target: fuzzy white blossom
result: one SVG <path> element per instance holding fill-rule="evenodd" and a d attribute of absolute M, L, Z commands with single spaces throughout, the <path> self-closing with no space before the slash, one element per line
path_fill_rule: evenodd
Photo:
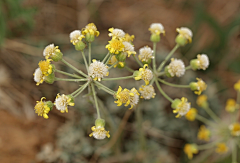
<path fill-rule="evenodd" d="M 208 69 L 209 64 L 209 60 L 207 55 L 205 54 L 203 54 L 199 55 L 201 54 L 197 55 L 197 59 L 199 63 L 199 69 L 206 70 L 207 67 Z"/>
<path fill-rule="evenodd" d="M 34 73 L 33 76 L 34 74 L 34 80 L 37 84 L 38 85 L 43 82 L 44 78 L 43 74 L 40 68 L 37 68 Z"/>
<path fill-rule="evenodd" d="M 178 33 L 188 40 L 189 40 L 190 43 L 191 41 L 193 36 L 192 32 L 189 28 L 185 27 L 180 27 L 182 28 L 178 28 L 176 29 Z"/>
<path fill-rule="evenodd" d="M 140 95 L 141 93 L 141 98 L 148 99 L 154 98 L 156 94 L 153 86 L 152 85 L 148 85 L 146 86 L 142 85 L 139 89 Z"/>
<path fill-rule="evenodd" d="M 104 63 L 99 61 L 93 60 L 93 64 L 92 62 L 89 67 L 89 71 L 88 75 L 92 77 L 95 80 L 101 81 L 101 80 L 104 76 L 108 76 L 109 73 L 108 68 Z"/>
<path fill-rule="evenodd" d="M 180 59 L 175 59 L 173 58 L 172 57 L 171 62 L 168 67 L 168 71 L 172 77 L 176 76 L 179 77 L 183 76 L 185 72 L 185 66 L 182 60 Z"/>
<path fill-rule="evenodd" d="M 131 54 L 136 54 L 136 52 L 134 50 L 134 46 L 130 43 L 126 41 L 123 42 L 124 47 L 123 52 L 127 53 L 128 55 L 129 58 Z"/>
<path fill-rule="evenodd" d="M 157 35 L 161 33 L 165 33 L 163 25 L 160 23 L 153 23 L 150 25 L 149 32 L 150 30 L 152 34 L 157 34 Z"/>
<path fill-rule="evenodd" d="M 130 91 L 130 92 L 132 95 L 130 97 L 130 103 L 131 107 L 132 107 L 138 104 L 139 100 L 139 95 L 138 91 L 134 88 L 133 87 Z"/>
<path fill-rule="evenodd" d="M 70 40 L 72 43 L 74 45 L 84 37 L 81 32 L 80 30 L 74 30 L 74 31 L 70 33 Z"/>
<path fill-rule="evenodd" d="M 67 112 L 68 112 L 68 105 L 70 106 L 74 106 L 74 103 L 73 103 L 71 98 L 69 96 L 62 94 L 60 97 L 59 93 L 56 98 L 54 103 L 56 107 L 56 109 L 61 111 L 62 113 Z"/>
<path fill-rule="evenodd" d="M 111 39 L 116 39 L 117 38 L 121 40 L 125 37 L 125 32 L 121 29 L 114 28 L 116 29 L 112 28 L 111 28 L 108 30 L 112 33 L 107 34 L 111 37 L 113 38 Z"/>
<path fill-rule="evenodd" d="M 154 58 L 153 54 L 153 50 L 149 47 L 147 46 L 142 47 L 139 51 L 139 57 L 138 55 L 139 60 L 147 62 L 149 59 L 153 59 Z"/>

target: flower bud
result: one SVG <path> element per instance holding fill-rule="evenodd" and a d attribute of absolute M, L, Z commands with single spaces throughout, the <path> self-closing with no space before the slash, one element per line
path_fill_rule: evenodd
<path fill-rule="evenodd" d="M 136 80 L 140 80 L 141 78 L 141 72 L 139 71 L 134 71 L 133 75 L 135 79 Z"/>
<path fill-rule="evenodd" d="M 96 128 L 100 127 L 104 127 L 105 125 L 105 120 L 100 118 L 99 118 L 95 120 L 95 124 Z"/>
<path fill-rule="evenodd" d="M 127 53 L 120 52 L 119 54 L 115 55 L 118 61 L 120 62 L 124 62 L 126 60 L 127 54 Z"/>
<path fill-rule="evenodd" d="M 188 42 L 188 40 L 183 36 L 179 34 L 176 38 L 175 41 L 178 45 L 183 46 L 185 46 Z"/>
<path fill-rule="evenodd" d="M 177 107 L 181 102 L 181 100 L 179 99 L 174 99 L 174 100 L 171 105 L 172 108 L 174 109 L 178 108 Z"/>
<path fill-rule="evenodd" d="M 152 59 L 151 58 L 146 61 L 142 61 L 143 64 L 148 64 L 149 65 L 150 64 Z"/>
<path fill-rule="evenodd" d="M 124 68 L 125 66 L 125 62 L 118 62 L 117 67 L 120 68 Z"/>
<path fill-rule="evenodd" d="M 74 103 L 74 97 L 71 95 L 65 95 L 69 98 L 67 99 L 71 99 L 69 101 L 70 103 Z"/>
<path fill-rule="evenodd" d="M 55 80 L 55 76 L 54 73 L 52 73 L 47 76 L 45 76 L 44 81 L 49 84 L 53 84 Z"/>
<path fill-rule="evenodd" d="M 54 55 L 51 56 L 51 59 L 56 62 L 57 62 L 62 59 L 63 55 L 61 51 L 60 50 L 56 50 L 54 54 Z"/>
<path fill-rule="evenodd" d="M 169 70 L 169 67 L 167 65 L 164 70 L 165 71 L 165 75 L 168 77 L 172 77 L 168 70 Z"/>
<path fill-rule="evenodd" d="M 189 85 L 191 90 L 194 91 L 198 90 L 199 88 L 198 84 L 196 83 L 198 82 L 191 82 Z"/>
<path fill-rule="evenodd" d="M 194 70 L 196 70 L 200 68 L 200 64 L 198 60 L 199 59 L 194 59 L 190 61 L 191 68 Z"/>
<path fill-rule="evenodd" d="M 75 49 L 78 51 L 80 51 L 84 50 L 86 46 L 84 42 L 82 41 L 78 41 L 75 45 Z"/>
<path fill-rule="evenodd" d="M 50 108 L 50 112 L 53 108 L 54 104 L 50 101 L 46 101 L 45 104 Z"/>
<path fill-rule="evenodd" d="M 150 40 L 153 42 L 159 42 L 160 40 L 160 35 L 158 34 L 151 34 Z"/>
<path fill-rule="evenodd" d="M 92 42 L 96 39 L 95 38 L 94 34 L 86 33 L 86 41 L 88 42 Z"/>
<path fill-rule="evenodd" d="M 54 73 L 56 69 L 54 64 L 50 64 L 52 67 L 52 73 Z"/>

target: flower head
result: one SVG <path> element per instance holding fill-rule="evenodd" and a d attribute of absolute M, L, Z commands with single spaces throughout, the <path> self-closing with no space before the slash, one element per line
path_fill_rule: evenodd
<path fill-rule="evenodd" d="M 238 80 L 238 82 L 234 84 L 234 88 L 236 91 L 240 91 L 240 80 Z"/>
<path fill-rule="evenodd" d="M 111 40 L 111 42 L 110 40 L 108 45 L 106 45 L 106 47 L 109 51 L 111 53 L 118 54 L 122 51 L 124 50 L 124 46 L 123 42 L 117 39 L 112 40 L 114 39 Z"/>
<path fill-rule="evenodd" d="M 37 68 L 34 73 L 33 76 L 34 74 L 34 80 L 36 83 L 36 85 L 42 84 L 44 80 L 44 76 L 40 68 Z"/>
<path fill-rule="evenodd" d="M 200 95 L 201 95 L 202 91 L 206 90 L 207 86 L 205 82 L 201 79 L 199 78 L 195 78 L 199 81 L 195 82 L 191 82 L 190 85 L 191 90 L 194 91 L 195 94 Z"/>
<path fill-rule="evenodd" d="M 125 32 L 121 29 L 116 29 L 118 28 L 113 29 L 115 28 L 110 28 L 109 31 L 112 32 L 108 34 L 110 38 L 111 36 L 113 40 L 116 39 L 118 39 L 122 41 L 123 40 L 125 36 Z"/>
<path fill-rule="evenodd" d="M 43 57 L 44 55 L 46 59 L 47 59 L 59 54 L 60 53 L 60 49 L 59 51 L 58 46 L 54 46 L 54 44 L 49 44 L 51 45 L 46 46 L 43 52 Z"/>
<path fill-rule="evenodd" d="M 96 126 L 98 127 L 93 126 L 91 129 L 93 132 L 88 136 L 92 137 L 92 136 L 96 139 L 97 139 L 101 140 L 106 138 L 106 137 L 110 138 L 110 136 L 109 131 L 106 131 L 105 128 L 101 126 Z"/>
<path fill-rule="evenodd" d="M 46 98 L 44 97 L 43 96 L 39 102 L 38 100 L 34 108 L 36 114 L 37 112 L 38 116 L 42 116 L 46 119 L 48 119 L 48 115 L 47 115 L 52 108 L 53 105 L 52 102 L 48 101 L 49 102 L 46 102 L 42 100 Z"/>
<path fill-rule="evenodd" d="M 193 108 L 191 108 L 187 113 L 185 116 L 187 120 L 192 121 L 194 121 L 196 117 L 197 113 L 197 109 Z"/>
<path fill-rule="evenodd" d="M 38 63 L 39 67 L 40 68 L 43 75 L 46 76 L 47 76 L 52 73 L 53 69 L 52 71 L 53 68 L 51 64 L 52 59 L 51 61 L 51 59 L 47 59 L 43 61 L 41 61 Z"/>
<path fill-rule="evenodd" d="M 226 110 L 228 112 L 234 112 L 237 108 L 238 110 L 238 105 L 237 105 L 235 100 L 233 99 L 228 99 L 226 103 L 225 111 Z"/>
<path fill-rule="evenodd" d="M 156 94 L 153 86 L 151 85 L 142 85 L 139 89 L 140 94 L 141 94 L 140 98 L 149 99 L 154 98 Z"/>
<path fill-rule="evenodd" d="M 197 57 L 197 59 L 199 63 L 199 68 L 198 69 L 206 70 L 207 67 L 208 69 L 209 64 L 209 60 L 207 55 L 205 54 L 198 54 Z"/>
<path fill-rule="evenodd" d="M 193 154 L 197 154 L 198 152 L 198 150 L 197 145 L 193 144 L 186 144 L 184 147 L 184 151 L 187 155 L 189 159 L 192 159 L 193 155 Z"/>
<path fill-rule="evenodd" d="M 144 80 L 146 85 L 148 85 L 150 80 L 153 78 L 153 74 L 151 70 L 149 68 L 148 70 L 148 65 L 146 64 L 142 67 L 144 68 L 140 68 L 139 71 L 137 71 L 135 78 L 135 80 L 139 80 L 142 79 Z"/>
<path fill-rule="evenodd" d="M 150 26 L 149 31 L 153 34 L 160 35 L 161 33 L 165 34 L 165 31 L 163 25 L 160 23 L 152 23 Z"/>
<path fill-rule="evenodd" d="M 218 143 L 217 146 L 216 151 L 215 149 L 216 153 L 222 154 L 227 152 L 228 150 L 228 148 L 225 143 Z"/>
<path fill-rule="evenodd" d="M 131 54 L 135 55 L 136 53 L 134 50 L 134 46 L 130 43 L 126 41 L 123 42 L 124 47 L 123 52 L 127 53 L 128 55 L 129 58 Z"/>
<path fill-rule="evenodd" d="M 130 109 L 135 105 L 138 103 L 139 97 L 138 98 L 139 94 L 135 88 L 133 88 L 130 90 L 126 89 L 126 87 L 123 91 L 122 88 L 119 86 L 118 90 L 116 94 L 117 101 L 114 102 L 117 103 L 117 106 L 120 106 L 125 103 L 124 107 L 125 106 L 128 106 L 130 103 L 131 107 L 128 109 Z"/>
<path fill-rule="evenodd" d="M 175 30 L 179 33 L 179 37 L 181 37 L 187 40 L 188 43 L 191 43 L 192 42 L 192 38 L 193 36 L 192 32 L 189 28 L 185 27 L 180 27 L 182 28 L 178 28 Z"/>
<path fill-rule="evenodd" d="M 185 72 L 185 66 L 182 60 L 180 59 L 176 59 L 172 58 L 171 61 L 171 62 L 168 66 L 168 72 L 171 76 L 172 77 L 176 76 L 179 77 L 183 76 Z"/>
<path fill-rule="evenodd" d="M 173 110 L 173 113 L 178 113 L 176 116 L 176 118 L 178 118 L 185 115 L 186 114 L 187 114 L 191 107 L 191 105 L 188 101 L 187 103 L 187 98 L 183 97 L 182 96 L 181 101 L 179 100 L 177 100 L 177 104 L 176 104 L 174 109 L 176 110 Z"/>
<path fill-rule="evenodd" d="M 140 95 L 136 89 L 134 88 L 133 87 L 130 91 L 130 94 L 134 94 L 132 95 L 134 96 L 130 95 L 130 103 L 131 107 L 128 109 L 132 109 L 136 104 L 137 106 L 139 99 L 139 95 Z"/>
<path fill-rule="evenodd" d="M 210 135 L 211 134 L 210 131 L 211 130 L 209 130 L 203 125 L 202 125 L 199 130 L 198 135 L 198 139 L 200 140 L 209 141 Z"/>
<path fill-rule="evenodd" d="M 229 126 L 229 130 L 231 131 L 231 135 L 234 136 L 240 136 L 240 123 L 234 123 Z"/>
<path fill-rule="evenodd" d="M 60 113 L 68 112 L 68 105 L 70 106 L 74 106 L 74 104 L 73 97 L 70 95 L 66 95 L 62 94 L 61 97 L 58 93 L 57 95 L 54 103 L 58 111 L 59 110 L 62 112 Z"/>
<path fill-rule="evenodd" d="M 133 35 L 130 36 L 127 32 L 124 37 L 124 40 L 128 42 L 133 42 L 135 36 Z"/>
<path fill-rule="evenodd" d="M 148 62 L 149 59 L 153 59 L 154 58 L 153 54 L 153 50 L 149 47 L 147 46 L 145 46 L 139 50 L 139 57 L 138 55 L 139 61 L 140 59 L 143 63 L 143 61 Z"/>
<path fill-rule="evenodd" d="M 74 31 L 70 33 L 70 40 L 73 45 L 76 45 L 80 40 L 81 42 L 82 38 L 86 37 L 83 35 L 82 34 L 80 30 L 74 30 Z"/>
<path fill-rule="evenodd" d="M 204 107 L 208 106 L 207 100 L 207 96 L 205 95 L 201 95 L 197 97 L 197 102 L 196 100 L 197 105 L 204 108 Z"/>
<path fill-rule="evenodd" d="M 97 31 L 97 28 L 95 24 L 93 23 L 88 23 L 90 24 L 86 25 L 86 27 L 82 29 L 82 34 L 84 35 L 88 34 L 93 35 L 97 37 L 98 37 L 100 33 L 101 32 Z"/>
<path fill-rule="evenodd" d="M 98 61 L 97 62 L 94 58 L 93 63 L 91 63 L 89 67 L 89 71 L 88 75 L 90 76 L 95 80 L 101 81 L 101 80 L 104 76 L 108 76 L 109 73 L 108 68 L 103 62 Z"/>

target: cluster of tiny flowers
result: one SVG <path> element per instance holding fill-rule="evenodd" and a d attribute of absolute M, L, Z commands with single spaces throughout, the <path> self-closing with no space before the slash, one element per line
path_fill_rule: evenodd
<path fill-rule="evenodd" d="M 140 94 L 141 94 L 140 98 L 144 98 L 144 99 L 148 100 L 155 97 L 156 94 L 153 86 L 151 85 L 142 85 L 139 89 Z"/>
<path fill-rule="evenodd" d="M 151 70 L 149 69 L 147 64 L 145 64 L 142 69 L 141 67 L 138 72 L 136 72 L 135 80 L 142 80 L 140 79 L 144 80 L 146 85 L 148 85 L 150 80 L 153 78 L 153 74 Z"/>
<path fill-rule="evenodd" d="M 170 73 L 171 77 L 178 76 L 176 77 L 180 77 L 184 75 L 185 71 L 185 66 L 182 60 L 178 59 L 176 59 L 172 58 L 171 61 L 171 62 L 168 67 L 168 73 Z"/>
<path fill-rule="evenodd" d="M 138 55 L 139 60 L 141 60 L 143 62 L 148 62 L 149 60 L 154 58 L 153 54 L 153 50 L 149 47 L 147 46 L 145 46 L 139 50 L 139 57 Z"/>
<path fill-rule="evenodd" d="M 175 108 L 175 110 L 173 110 L 173 113 L 178 113 L 176 116 L 176 118 L 183 116 L 187 114 L 191 107 L 191 105 L 188 101 L 187 103 L 187 98 L 183 97 L 182 96 L 181 101 L 179 101 Z"/>
<path fill-rule="evenodd" d="M 88 75 L 92 77 L 95 80 L 101 81 L 101 80 L 104 76 L 108 76 L 109 75 L 108 66 L 107 66 L 102 62 L 94 60 L 93 59 L 93 63 L 91 63 L 89 67 L 89 71 Z"/>

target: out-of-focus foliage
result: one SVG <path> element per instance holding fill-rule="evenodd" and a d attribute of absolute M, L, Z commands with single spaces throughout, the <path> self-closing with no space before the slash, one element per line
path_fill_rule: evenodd
<path fill-rule="evenodd" d="M 33 16 L 35 12 L 35 9 L 33 8 L 27 8 L 22 5 L 23 0 L 1 0 L 0 3 L 0 45 L 1 45 L 6 37 L 25 37 L 28 31 L 33 28 L 34 22 Z"/>

